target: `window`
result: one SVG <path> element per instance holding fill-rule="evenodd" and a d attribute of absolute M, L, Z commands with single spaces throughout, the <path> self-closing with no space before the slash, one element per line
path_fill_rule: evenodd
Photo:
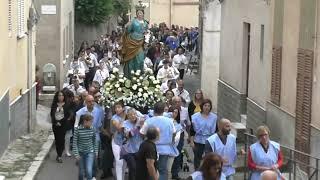
<path fill-rule="evenodd" d="M 260 39 L 261 37 L 260 42 L 260 60 L 263 60 L 264 54 L 264 32 L 265 30 L 264 25 L 261 25 L 261 30 Z"/>
<path fill-rule="evenodd" d="M 11 36 L 12 28 L 12 0 L 8 0 L 8 28 L 9 36 Z"/>
<path fill-rule="evenodd" d="M 18 4 L 17 3 L 18 13 L 18 20 L 17 18 L 18 24 L 17 22 L 18 26 L 17 32 L 18 34 L 18 38 L 21 38 L 25 36 L 25 32 L 24 28 L 25 24 L 25 9 L 24 2 L 25 4 L 24 0 L 17 0 Z"/>

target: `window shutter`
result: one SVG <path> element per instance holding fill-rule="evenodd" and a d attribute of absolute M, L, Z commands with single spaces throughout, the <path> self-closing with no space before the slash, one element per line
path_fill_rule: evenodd
<path fill-rule="evenodd" d="M 308 154 L 310 153 L 310 141 L 311 125 L 310 127 L 311 119 L 312 92 L 313 67 L 314 54 L 312 50 L 298 49 L 298 53 L 297 76 L 297 86 L 296 109 L 296 117 L 295 140 L 295 148 L 300 151 L 304 152 Z M 301 155 L 295 157 L 300 161 L 309 164 L 309 159 Z"/>
<path fill-rule="evenodd" d="M 12 0 L 8 0 L 8 30 L 10 34 L 12 30 Z"/>
<path fill-rule="evenodd" d="M 23 37 L 25 32 L 24 28 L 25 22 L 25 13 L 24 0 L 17 0 L 18 2 L 18 7 L 17 5 L 18 9 L 18 37 Z"/>
<path fill-rule="evenodd" d="M 280 46 L 275 46 L 273 47 L 272 58 L 272 68 L 271 87 L 271 102 L 279 106 L 280 106 L 280 102 L 281 86 L 281 75 L 282 57 L 282 47 Z"/>

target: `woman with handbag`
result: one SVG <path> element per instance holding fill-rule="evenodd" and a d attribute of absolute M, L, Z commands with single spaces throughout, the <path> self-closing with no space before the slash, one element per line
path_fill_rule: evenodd
<path fill-rule="evenodd" d="M 70 118 L 70 110 L 68 104 L 67 104 L 65 99 L 65 95 L 63 91 L 58 91 L 57 93 L 56 91 L 51 107 L 50 117 L 51 116 L 52 127 L 55 139 L 55 143 L 57 154 L 57 159 L 56 157 L 57 162 L 62 163 L 62 159 L 61 157 L 64 150 L 65 143 L 66 123 Z"/>

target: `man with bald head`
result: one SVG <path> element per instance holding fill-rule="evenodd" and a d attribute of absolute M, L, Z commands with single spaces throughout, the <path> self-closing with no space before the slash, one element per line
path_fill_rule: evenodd
<path fill-rule="evenodd" d="M 231 128 L 231 122 L 227 119 L 221 119 L 218 123 L 218 132 L 209 137 L 206 141 L 205 148 L 205 153 L 214 152 L 221 156 L 223 160 L 223 164 L 222 171 L 226 177 L 227 180 L 232 180 L 233 178 L 233 174 L 235 174 L 235 168 L 231 166 L 235 163 L 235 162 L 237 158 L 236 137 L 234 135 L 230 134 Z"/>
<path fill-rule="evenodd" d="M 262 172 L 261 176 L 261 180 L 277 180 L 278 178 L 278 176 L 276 172 L 275 171 L 267 170 L 263 172 Z"/>
<path fill-rule="evenodd" d="M 95 128 L 97 132 L 98 132 L 102 124 L 102 122 L 104 115 L 102 111 L 97 107 L 95 105 L 95 101 L 93 96 L 91 95 L 87 95 L 85 101 L 85 106 L 76 112 L 76 120 L 74 125 L 76 128 L 79 124 L 80 116 L 85 114 L 89 114 L 93 116 L 93 125 Z"/>
<path fill-rule="evenodd" d="M 180 137 L 180 139 L 177 148 L 180 153 L 179 154 L 175 159 L 172 166 L 172 171 L 171 169 L 173 179 L 179 179 L 179 175 L 178 177 L 179 172 L 181 169 L 183 161 L 183 157 L 181 153 L 182 149 L 184 145 L 184 132 L 188 130 L 191 125 L 191 123 L 189 119 L 188 110 L 187 108 L 182 105 L 182 101 L 181 97 L 177 96 L 174 96 L 172 99 L 172 106 L 176 107 L 180 109 L 180 123 L 184 131 L 181 132 Z"/>
<path fill-rule="evenodd" d="M 104 117 L 104 113 L 101 109 L 96 106 L 95 105 L 95 100 L 93 96 L 91 95 L 87 95 L 85 101 L 85 106 L 76 112 L 76 120 L 74 126 L 76 127 L 80 126 L 79 125 L 80 118 L 82 115 L 89 114 L 92 116 L 93 116 L 93 123 L 92 123 L 94 130 L 95 128 L 96 136 L 96 142 L 100 147 L 100 131 Z M 93 172 L 93 176 L 95 177 L 97 168 L 96 165 L 96 161 L 94 164 Z M 98 149 L 100 149 L 99 147 Z"/>

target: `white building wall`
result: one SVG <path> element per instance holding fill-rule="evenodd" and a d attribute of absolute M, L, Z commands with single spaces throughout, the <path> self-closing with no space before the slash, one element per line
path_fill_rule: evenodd
<path fill-rule="evenodd" d="M 263 107 L 266 108 L 266 101 L 269 100 L 270 93 L 271 63 L 272 54 L 271 21 L 271 6 L 264 1 L 250 0 L 227 0 L 222 2 L 221 29 L 220 74 L 220 78 L 228 84 L 239 91 L 244 95 L 246 92 L 246 83 L 247 79 L 246 74 L 246 61 L 242 59 L 243 55 L 244 23 L 250 23 L 251 27 L 250 53 L 248 97 Z M 260 57 L 260 37 L 261 27 L 262 23 L 265 27 L 264 40 L 264 55 L 262 60 Z"/>
<path fill-rule="evenodd" d="M 214 111 L 216 111 L 217 105 L 217 81 L 219 77 L 219 69 L 220 47 L 220 35 L 221 13 L 221 4 L 217 1 L 209 3 L 204 12 L 203 25 L 204 23 L 203 32 L 202 49 L 201 72 L 201 88 L 203 91 L 205 96 L 212 100 L 213 106 Z"/>

